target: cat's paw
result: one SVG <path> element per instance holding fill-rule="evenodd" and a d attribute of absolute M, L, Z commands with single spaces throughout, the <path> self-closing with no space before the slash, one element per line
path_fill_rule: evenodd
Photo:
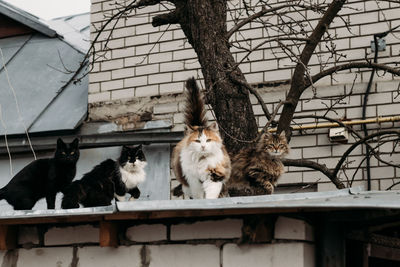
<path fill-rule="evenodd" d="M 136 199 L 132 196 L 131 196 L 128 201 L 135 201 Z"/>
<path fill-rule="evenodd" d="M 274 191 L 274 185 L 268 181 L 267 181 L 263 183 L 263 187 L 265 190 L 267 195 L 268 194 L 272 194 Z"/>
<path fill-rule="evenodd" d="M 222 172 L 216 169 L 209 169 L 210 175 L 210 177 L 211 181 L 215 182 L 219 182 L 224 180 L 225 176 Z"/>

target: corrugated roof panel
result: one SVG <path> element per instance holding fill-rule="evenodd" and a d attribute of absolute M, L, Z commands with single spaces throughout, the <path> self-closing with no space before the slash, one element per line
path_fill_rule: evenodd
<path fill-rule="evenodd" d="M 11 83 L 15 90 L 22 118 L 18 114 L 15 101 L 12 92 L 9 87 L 4 69 L 0 74 L 0 102 L 2 109 L 3 119 L 6 123 L 7 131 L 0 126 L 0 135 L 9 134 L 20 134 L 24 133 L 23 121 L 28 129 L 37 119 L 43 113 L 44 109 L 48 107 L 53 110 L 51 103 L 56 100 L 58 90 L 72 77 L 73 73 L 66 73 L 66 69 L 71 70 L 76 70 L 84 55 L 78 52 L 66 43 L 56 38 L 50 38 L 37 34 L 25 44 L 25 45 L 18 53 L 7 65 Z M 70 107 L 73 110 L 76 103 L 58 100 L 57 103 L 61 103 Z M 45 128 L 48 130 L 58 130 L 58 124 L 51 126 L 49 123 Z M 72 89 L 68 89 L 63 95 L 69 96 L 69 99 L 74 99 L 68 91 Z M 68 113 L 64 113 L 64 120 L 68 118 Z M 58 109 L 66 110 L 63 107 L 59 106 Z M 35 125 L 35 131 L 40 130 Z M 81 92 L 77 95 L 82 96 L 83 92 Z M 37 121 L 44 125 L 40 119 Z M 77 89 L 82 88 L 78 85 Z"/>

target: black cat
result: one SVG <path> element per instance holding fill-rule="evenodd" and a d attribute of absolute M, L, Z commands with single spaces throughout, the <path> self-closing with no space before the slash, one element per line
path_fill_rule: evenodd
<path fill-rule="evenodd" d="M 56 194 L 63 191 L 72 181 L 76 173 L 76 164 L 79 158 L 78 138 L 74 139 L 72 143 L 68 145 L 58 138 L 57 143 L 57 147 L 53 158 L 37 159 L 26 166 L 12 178 L 10 182 L 4 187 L 0 189 L 0 200 L 4 199 L 17 210 L 28 210 L 32 209 L 36 202 L 42 198 L 46 197 L 47 209 L 55 209 L 55 204 Z"/>
<path fill-rule="evenodd" d="M 140 192 L 137 185 L 145 180 L 145 173 L 144 169 L 147 163 L 141 145 L 134 147 L 123 146 L 120 157 L 117 162 L 111 159 L 105 160 L 95 167 L 89 172 L 84 175 L 81 180 L 74 181 L 65 191 L 61 206 L 64 209 L 79 208 L 79 203 L 86 207 L 104 206 L 111 205 L 111 202 L 115 196 L 120 201 L 124 201 L 126 192 L 130 194 L 132 198 L 139 198 Z"/>

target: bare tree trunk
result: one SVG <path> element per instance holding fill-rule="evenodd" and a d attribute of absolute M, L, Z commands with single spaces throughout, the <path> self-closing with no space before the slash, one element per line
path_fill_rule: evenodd
<path fill-rule="evenodd" d="M 244 76 L 239 68 L 235 68 L 235 61 L 230 51 L 227 36 L 226 20 L 227 6 L 226 0 L 186 0 L 184 1 L 175 1 L 176 10 L 165 17 L 170 21 L 171 16 L 175 16 L 176 21 L 180 24 L 186 36 L 196 52 L 200 62 L 205 80 L 207 102 L 210 103 L 215 112 L 217 121 L 226 146 L 229 152 L 233 152 L 238 150 L 247 144 L 239 140 L 253 140 L 257 135 L 257 125 L 249 98 L 249 91 L 242 85 L 246 82 Z M 153 20 L 153 25 L 159 25 L 164 24 L 160 18 Z"/>

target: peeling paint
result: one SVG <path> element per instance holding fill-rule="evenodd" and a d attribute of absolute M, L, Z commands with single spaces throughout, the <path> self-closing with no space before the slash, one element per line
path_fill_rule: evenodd
<path fill-rule="evenodd" d="M 89 104 L 89 116 L 88 120 L 92 122 L 95 121 L 111 121 L 113 122 L 121 118 L 126 117 L 133 117 L 138 116 L 140 121 L 148 121 L 152 119 L 151 116 L 153 113 L 153 107 L 159 104 L 172 103 L 183 102 L 184 100 L 183 94 L 179 94 L 177 95 L 166 95 L 158 97 L 146 97 L 137 99 L 129 100 L 120 100 L 103 102 L 93 103 Z"/>

